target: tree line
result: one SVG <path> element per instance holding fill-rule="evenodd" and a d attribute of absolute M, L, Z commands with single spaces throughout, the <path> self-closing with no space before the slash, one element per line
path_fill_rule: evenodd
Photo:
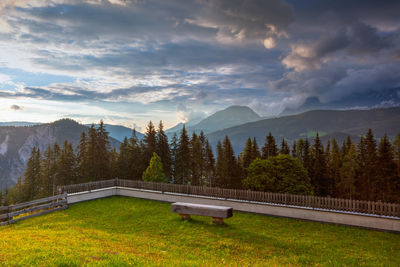
<path fill-rule="evenodd" d="M 203 132 L 188 134 L 184 126 L 179 136 L 175 133 L 169 142 L 160 120 L 157 130 L 150 120 L 142 140 L 138 139 L 134 129 L 131 137 L 123 140 L 118 151 L 110 147 L 109 135 L 102 121 L 97 128 L 92 124 L 87 133 L 83 132 L 76 148 L 66 140 L 61 148 L 56 142 L 42 153 L 38 148 L 33 147 L 24 175 L 24 180 L 20 177 L 16 185 L 8 189 L 5 197 L 0 195 L 0 205 L 22 202 L 56 194 L 56 186 L 115 178 L 207 186 L 215 186 L 224 188 L 247 189 L 274 192 L 337 197 L 377 201 L 400 202 L 400 133 L 392 143 L 386 135 L 377 142 L 370 129 L 357 145 L 349 137 L 340 146 L 335 139 L 330 139 L 324 148 L 318 133 L 311 143 L 307 138 L 297 140 L 290 144 L 284 139 L 278 144 L 271 132 L 266 136 L 264 144 L 260 149 L 255 138 L 248 138 L 242 152 L 236 157 L 228 135 L 217 144 L 215 158 L 211 145 Z"/>

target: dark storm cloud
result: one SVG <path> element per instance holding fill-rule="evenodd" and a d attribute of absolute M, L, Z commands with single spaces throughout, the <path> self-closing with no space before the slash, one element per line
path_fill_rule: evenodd
<path fill-rule="evenodd" d="M 26 97 L 64 101 L 121 101 L 125 99 L 146 98 L 155 102 L 168 102 L 174 105 L 186 102 L 204 105 L 223 103 L 235 103 L 257 99 L 254 105 L 262 109 L 267 101 L 271 101 L 269 111 L 278 106 L 296 104 L 303 99 L 314 96 L 324 102 L 336 101 L 356 93 L 376 91 L 400 86 L 400 54 L 400 1 L 378 1 L 364 0 L 346 1 L 330 0 L 292 1 L 274 0 L 212 0 L 185 1 L 173 0 L 119 1 L 123 4 L 114 4 L 110 1 L 71 1 L 55 0 L 51 5 L 17 6 L 8 23 L 15 31 L 0 36 L 0 41 L 20 45 L 30 52 L 29 62 L 45 71 L 69 73 L 82 83 L 43 86 L 39 88 L 27 85 L 26 90 L 15 92 L 0 92 L 2 97 Z M 151 92 L 163 97 L 147 97 Z M 189 113 L 182 108 L 178 111 Z"/>

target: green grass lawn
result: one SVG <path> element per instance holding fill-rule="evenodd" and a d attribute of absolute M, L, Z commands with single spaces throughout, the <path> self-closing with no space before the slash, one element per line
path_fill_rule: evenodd
<path fill-rule="evenodd" d="M 356 265 L 383 266 L 400 266 L 400 235 L 391 233 L 291 219 L 281 218 L 235 212 L 233 217 L 227 220 L 224 226 L 212 225 L 211 218 L 194 216 L 192 221 L 182 221 L 178 215 L 170 212 L 170 204 L 138 199 L 121 197 L 114 197 L 71 205 L 69 209 L 29 219 L 10 226 L 0 227 L 0 266 L 9 265 L 69 266 L 80 265 L 107 266 L 113 265 L 122 266 L 130 265 L 137 266 L 157 265 L 166 266 L 266 266 L 295 265 L 313 266 L 317 265 L 328 266 Z"/>

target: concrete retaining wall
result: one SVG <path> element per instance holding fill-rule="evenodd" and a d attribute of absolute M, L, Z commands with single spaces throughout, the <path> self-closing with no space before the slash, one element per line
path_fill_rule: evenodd
<path fill-rule="evenodd" d="M 134 189 L 130 188 L 116 187 L 72 194 L 68 195 L 68 204 L 73 203 L 116 195 L 154 200 L 166 202 L 183 202 L 203 204 L 227 206 L 232 207 L 234 210 L 239 211 L 277 216 L 316 221 L 320 222 L 331 223 L 383 230 L 400 232 L 400 218 L 395 218 L 361 214 L 331 211 L 320 210 L 302 207 L 287 206 L 243 201 L 230 199 L 221 199 L 209 197 L 179 194 L 164 192 Z"/>

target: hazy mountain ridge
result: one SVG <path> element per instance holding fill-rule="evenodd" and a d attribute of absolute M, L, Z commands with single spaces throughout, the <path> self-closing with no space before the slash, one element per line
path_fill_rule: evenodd
<path fill-rule="evenodd" d="M 323 140 L 327 142 L 328 136 L 337 137 L 339 142 L 348 135 L 354 138 L 365 134 L 370 127 L 372 129 L 376 137 L 382 137 L 385 133 L 390 136 L 394 136 L 400 132 L 400 107 L 364 110 L 318 110 L 310 111 L 299 114 L 261 120 L 249 123 L 214 132 L 207 135 L 213 147 L 228 134 L 236 153 L 238 153 L 242 150 L 247 138 L 256 138 L 260 147 L 264 144 L 266 135 L 270 132 L 276 137 L 278 145 L 284 137 L 289 143 L 299 138 L 305 138 L 310 131 L 319 132 L 323 133 Z"/>
<path fill-rule="evenodd" d="M 188 133 L 204 131 L 205 134 L 220 130 L 228 128 L 250 122 L 253 122 L 262 119 L 259 115 L 250 108 L 246 106 L 231 106 L 223 110 L 217 112 L 202 120 L 198 123 L 194 125 L 185 125 Z M 184 124 L 181 123 L 165 131 L 170 135 L 175 132 L 179 133 L 181 131 Z"/>
<path fill-rule="evenodd" d="M 5 188 L 15 183 L 18 177 L 22 176 L 27 162 L 30 156 L 31 151 L 33 147 L 38 147 L 43 153 L 49 145 L 53 145 L 56 141 L 61 147 L 65 140 L 67 140 L 72 143 L 75 148 L 79 142 L 81 134 L 88 131 L 88 127 L 68 119 L 64 119 L 55 122 L 31 126 L 18 127 L 12 126 L 6 126 L 0 127 L 0 189 Z M 110 143 L 111 147 L 119 148 L 120 142 L 113 138 L 110 138 Z"/>

